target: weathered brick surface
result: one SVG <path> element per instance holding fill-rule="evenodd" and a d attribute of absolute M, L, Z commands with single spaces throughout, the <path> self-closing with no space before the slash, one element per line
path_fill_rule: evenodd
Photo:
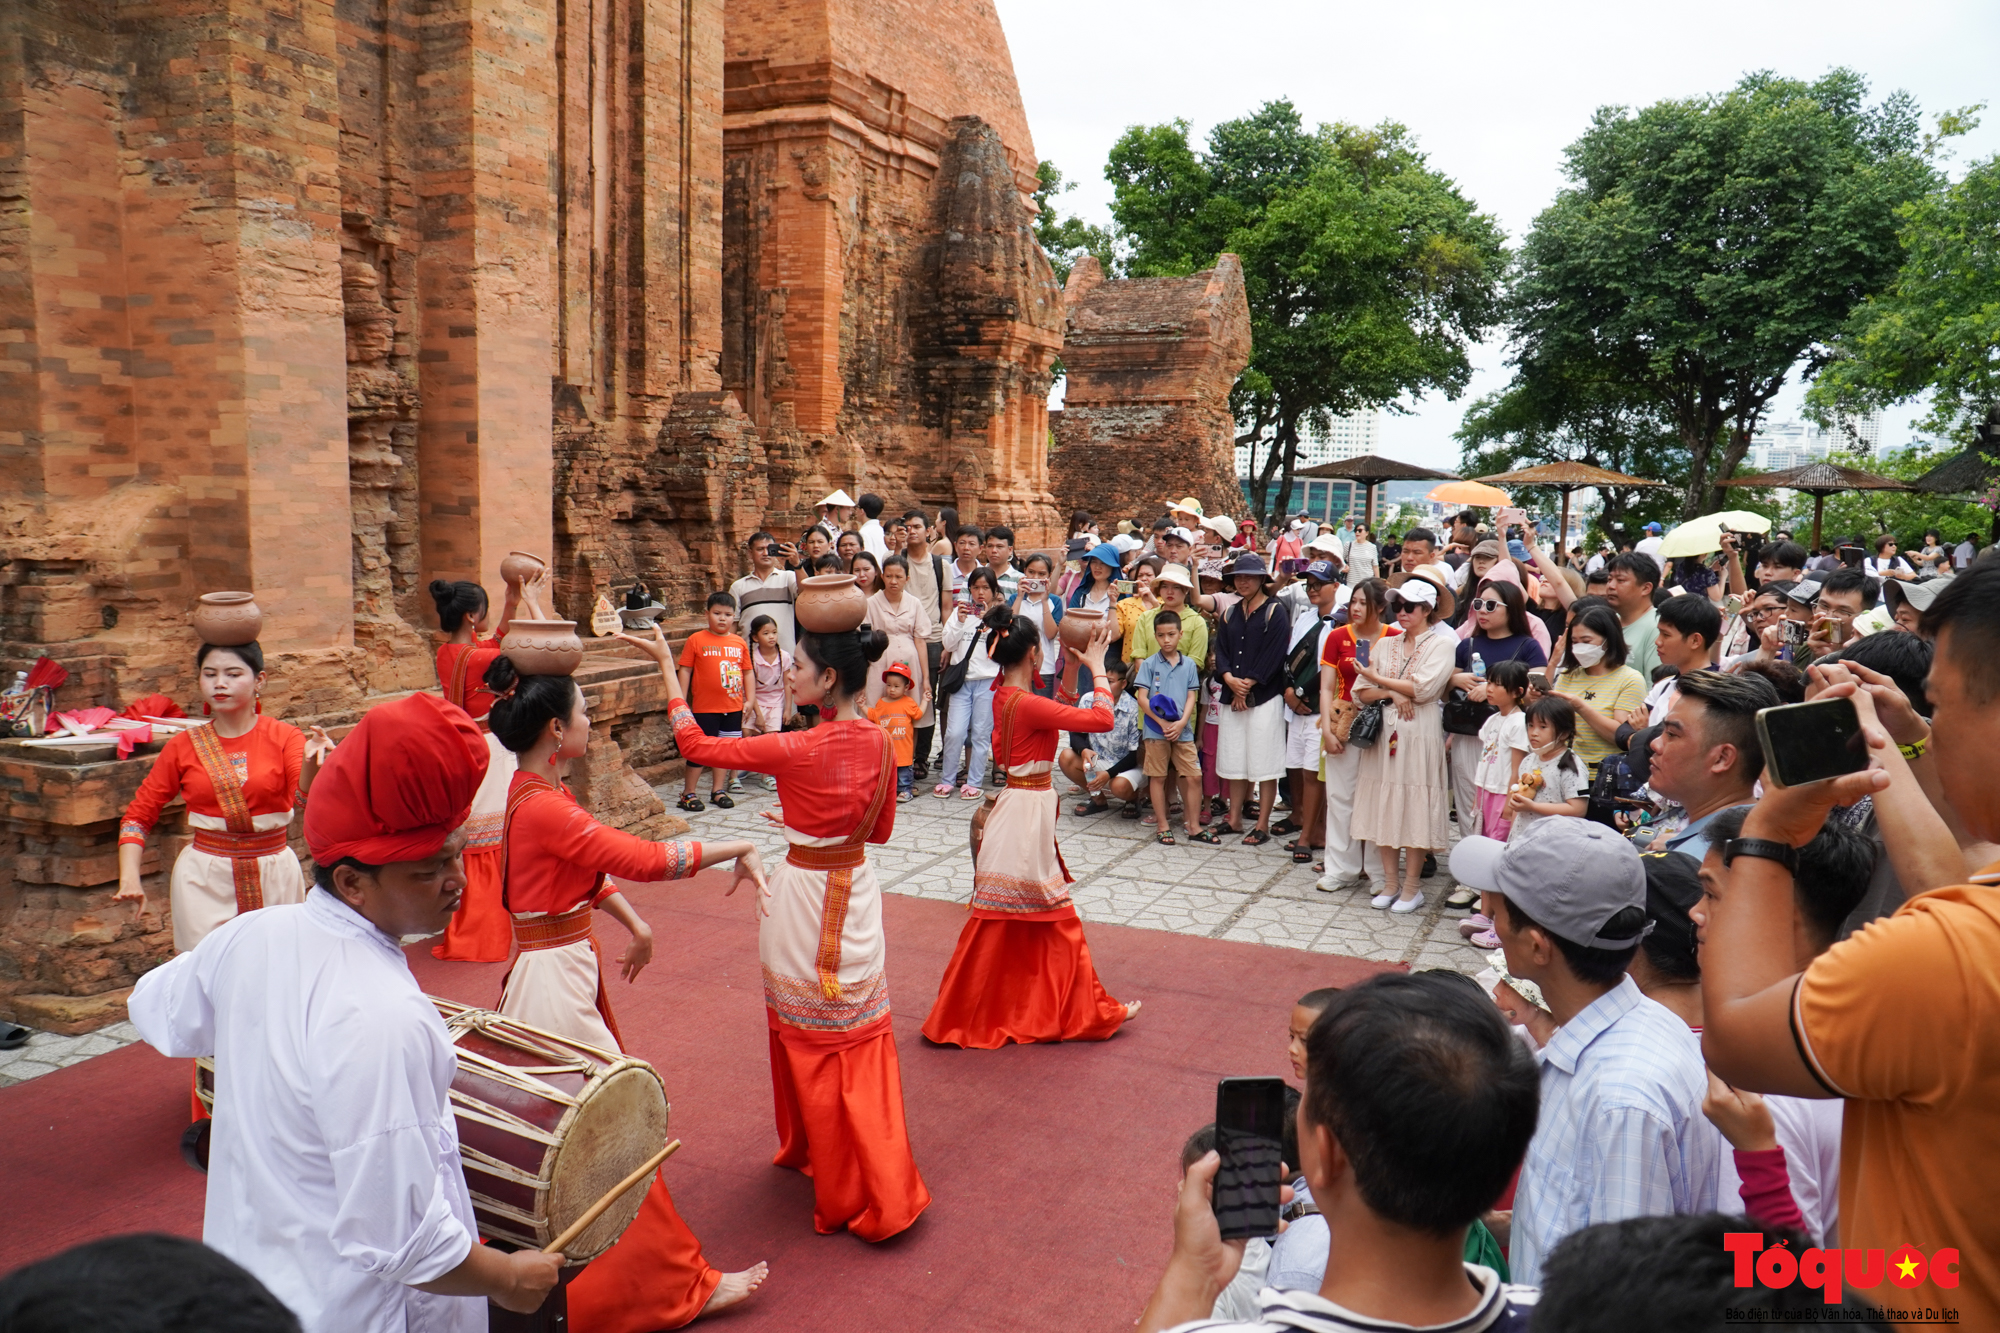
<path fill-rule="evenodd" d="M 1252 338 L 1240 264 L 1235 255 L 1223 254 L 1214 268 L 1186 277 L 1106 281 L 1095 258 L 1085 257 L 1073 267 L 1065 292 L 1067 326 L 1062 355 L 1067 378 L 1063 408 L 1054 427 L 1057 450 L 1051 460 L 1052 487 L 1065 503 L 1104 515 L 1153 517 L 1170 501 L 1192 493 L 1213 513 L 1240 514 L 1243 500 L 1235 475 L 1230 389 L 1249 359 Z"/>

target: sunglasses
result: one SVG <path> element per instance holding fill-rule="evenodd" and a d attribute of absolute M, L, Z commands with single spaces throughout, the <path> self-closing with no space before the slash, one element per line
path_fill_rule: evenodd
<path fill-rule="evenodd" d="M 1507 606 L 1504 602 L 1494 599 L 1475 599 L 1470 604 L 1471 608 L 1477 611 L 1486 612 L 1500 611 Z"/>
<path fill-rule="evenodd" d="M 1406 611 L 1429 611 L 1430 603 L 1405 599 L 1394 594 L 1390 594 L 1384 597 L 1384 611 L 1391 615 L 1399 615 Z"/>

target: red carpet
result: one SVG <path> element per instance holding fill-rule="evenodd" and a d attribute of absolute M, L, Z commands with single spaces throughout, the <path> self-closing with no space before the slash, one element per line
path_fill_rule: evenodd
<path fill-rule="evenodd" d="M 641 889 L 632 896 L 656 932 L 656 961 L 635 985 L 613 980 L 613 1005 L 635 1053 L 657 1064 L 673 1100 L 672 1131 L 686 1143 L 665 1170 L 677 1204 L 718 1268 L 770 1261 L 771 1279 L 749 1304 L 713 1321 L 715 1328 L 809 1330 L 1129 1330 L 1168 1251 L 1179 1145 L 1213 1114 L 1214 1080 L 1223 1075 L 1288 1074 L 1284 1036 L 1292 1000 L 1312 987 L 1356 982 L 1383 964 L 1101 924 L 1087 930 L 1103 984 L 1119 999 L 1144 999 L 1145 1012 L 1110 1042 L 965 1051 L 930 1046 L 917 1035 L 966 916 L 961 906 L 886 895 L 892 995 L 912 1146 L 936 1202 L 911 1231 L 880 1245 L 812 1232 L 810 1181 L 769 1164 L 776 1146 L 752 903 L 721 896 L 722 876 L 712 871 L 690 885 Z M 179 1161 L 176 1144 L 187 1118 L 187 1063 L 165 1061 L 142 1043 L 0 1092 L 0 1271 L 102 1235 L 141 1229 L 200 1235 L 202 1180 Z M 504 964 L 442 964 L 419 946 L 409 956 L 426 991 L 477 1005 L 494 1002 Z M 599 914 L 607 959 L 623 949 L 622 931 Z"/>

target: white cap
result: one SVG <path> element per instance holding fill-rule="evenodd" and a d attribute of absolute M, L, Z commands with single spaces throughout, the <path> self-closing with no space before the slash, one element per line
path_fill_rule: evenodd
<path fill-rule="evenodd" d="M 1195 533 L 1185 527 L 1176 527 L 1169 530 L 1168 535 L 1173 536 L 1191 545 L 1197 544 L 1198 539 Z"/>
<path fill-rule="evenodd" d="M 1225 543 L 1235 540 L 1239 528 L 1233 519 L 1225 515 L 1203 517 L 1200 526 L 1214 532 Z"/>
<path fill-rule="evenodd" d="M 1404 601 L 1419 603 L 1432 606 L 1437 604 L 1437 588 L 1427 581 L 1416 577 L 1412 577 L 1392 590 Z"/>
<path fill-rule="evenodd" d="M 1143 548 L 1144 543 L 1137 537 L 1130 534 L 1120 533 L 1107 540 L 1123 554 L 1128 555 Z"/>
<path fill-rule="evenodd" d="M 1342 546 L 1332 533 L 1321 533 L 1308 543 L 1306 549 L 1323 552 L 1338 556 Z"/>
<path fill-rule="evenodd" d="M 838 489 L 817 503 L 821 506 L 855 507 L 856 503 L 844 490 Z"/>

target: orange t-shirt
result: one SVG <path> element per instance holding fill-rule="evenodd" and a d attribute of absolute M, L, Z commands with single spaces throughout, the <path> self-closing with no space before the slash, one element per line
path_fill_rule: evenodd
<path fill-rule="evenodd" d="M 718 635 L 702 629 L 689 637 L 678 659 L 679 666 L 690 669 L 689 706 L 696 713 L 730 713 L 743 711 L 746 697 L 745 683 L 749 670 L 749 647 L 745 639 L 735 635 Z"/>
<path fill-rule="evenodd" d="M 907 695 L 901 699 L 883 698 L 868 710 L 867 716 L 890 735 L 897 767 L 911 766 L 914 755 L 914 729 L 923 712 L 921 704 L 913 697 Z"/>
<path fill-rule="evenodd" d="M 1855 1294 L 1887 1308 L 1955 1307 L 1961 1328 L 2000 1328 L 2000 1234 L 1991 1223 L 1993 1202 L 2000 1185 L 2000 981 L 2000 864 L 1964 884 L 1916 894 L 1891 916 L 1873 922 L 1812 961 L 1794 991 L 1794 1027 L 1802 1054 L 1821 1082 L 1845 1098 L 1840 1185 L 1840 1241 L 1843 1248 L 1883 1250 L 1889 1272 L 1879 1286 Z M 1906 1288 L 1891 1280 L 1905 1244 L 1929 1256 L 1940 1247 L 1959 1250 L 1955 1286 L 1941 1288 L 1930 1278 Z"/>

